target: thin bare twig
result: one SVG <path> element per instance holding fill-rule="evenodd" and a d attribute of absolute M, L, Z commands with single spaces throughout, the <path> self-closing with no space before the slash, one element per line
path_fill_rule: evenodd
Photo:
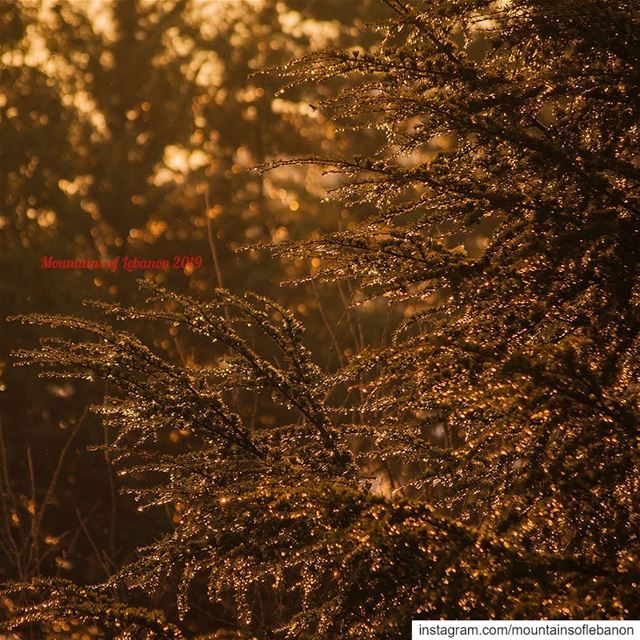
<path fill-rule="evenodd" d="M 85 420 L 89 410 L 85 408 L 82 414 L 76 423 L 75 427 L 69 436 L 62 449 L 58 458 L 57 464 L 41 504 L 34 516 L 32 520 L 32 540 L 33 558 L 30 552 L 30 561 L 36 562 L 34 568 L 37 576 L 39 575 L 41 559 L 39 555 L 39 536 L 46 509 L 53 495 L 66 458 L 67 453 L 72 443 Z M 28 452 L 28 457 L 30 473 L 33 488 L 32 493 L 32 503 L 34 511 L 36 506 L 35 495 L 35 483 L 32 466 L 31 451 L 29 447 Z"/>
<path fill-rule="evenodd" d="M 111 575 L 111 571 L 109 567 L 105 561 L 102 555 L 99 551 L 93 539 L 88 530 L 79 510 L 80 509 L 76 509 L 76 515 L 80 526 L 95 555 L 105 574 L 106 578 L 109 578 Z M 90 513 L 86 518 L 87 520 L 90 516 Z"/>
<path fill-rule="evenodd" d="M 206 208 L 205 213 L 207 226 L 208 240 L 211 255 L 214 266 L 216 276 L 217 286 L 219 288 L 224 288 L 222 272 L 219 263 L 217 250 L 214 237 L 210 214 L 209 191 L 208 185 L 205 194 L 205 206 Z M 228 321 L 228 313 L 225 306 L 225 314 Z"/>
<path fill-rule="evenodd" d="M 13 556 L 13 561 L 19 576 L 23 578 L 22 567 L 22 555 L 11 531 L 10 518 L 11 520 L 10 510 L 7 501 L 12 496 L 15 505 L 15 497 L 12 493 L 8 467 L 8 461 L 4 436 L 4 432 L 1 419 L 0 420 L 0 462 L 2 466 L 2 473 L 0 476 L 0 497 L 2 505 L 2 522 L 4 537 L 6 538 L 5 552 L 9 560 Z"/>
<path fill-rule="evenodd" d="M 321 299 L 318 291 L 316 281 L 312 279 L 311 284 L 323 323 L 332 341 L 332 348 L 335 350 L 339 366 L 343 367 L 344 363 L 337 339 L 335 331 L 331 326 L 327 316 Z M 330 349 L 327 356 L 327 362 L 325 368 L 328 368 L 331 353 Z"/>
<path fill-rule="evenodd" d="M 109 482 L 110 498 L 110 519 L 109 540 L 110 562 L 115 565 L 116 555 L 116 551 L 115 540 L 117 524 L 117 506 L 116 491 L 114 479 L 113 468 L 108 449 L 109 441 L 108 427 L 103 422 L 104 446 L 104 458 L 107 468 L 107 473 Z"/>

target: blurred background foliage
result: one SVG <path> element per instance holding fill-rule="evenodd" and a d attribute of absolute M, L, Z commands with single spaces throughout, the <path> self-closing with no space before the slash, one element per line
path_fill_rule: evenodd
<path fill-rule="evenodd" d="M 250 290 L 276 297 L 304 320 L 313 346 L 333 366 L 369 339 L 379 340 L 388 317 L 379 312 L 384 301 L 366 304 L 356 318 L 349 308 L 356 288 L 309 283 L 281 288 L 279 284 L 314 272 L 320 266 L 313 259 L 280 260 L 261 250 L 237 251 L 255 244 L 284 242 L 343 227 L 366 212 L 322 200 L 336 179 L 313 166 L 288 166 L 261 175 L 252 167 L 277 158 L 299 157 L 312 152 L 335 156 L 351 147 L 353 133 L 339 131 L 309 104 L 332 85 L 285 88 L 277 72 L 264 72 L 314 48 L 368 45 L 362 25 L 385 11 L 380 3 L 333 0 L 192 0 L 67 0 L 62 2 L 6 0 L 0 3 L 0 307 L 2 311 L 1 392 L 3 538 L 0 579 L 27 579 L 45 573 L 84 582 L 102 579 L 131 555 L 136 547 L 172 525 L 170 511 L 131 518 L 134 507 L 128 498 L 116 494 L 116 482 L 108 456 L 97 448 L 111 437 L 84 407 L 98 402 L 107 390 L 74 382 L 52 384 L 10 364 L 10 351 L 33 343 L 33 330 L 5 320 L 8 315 L 41 311 L 77 314 L 86 298 L 126 303 L 140 300 L 135 278 L 148 277 L 175 290 L 203 296 L 220 284 L 238 293 Z M 121 256 L 172 260 L 173 256 L 202 256 L 202 268 L 142 271 L 42 270 L 42 257 L 105 259 Z M 165 356 L 203 364 L 222 355 L 202 350 L 175 331 L 160 335 L 157 328 L 138 328 Z M 361 153 L 381 132 L 358 132 L 357 148 Z M 190 446 L 188 435 L 176 431 L 167 446 Z M 278 416 L 260 415 L 263 422 Z"/>

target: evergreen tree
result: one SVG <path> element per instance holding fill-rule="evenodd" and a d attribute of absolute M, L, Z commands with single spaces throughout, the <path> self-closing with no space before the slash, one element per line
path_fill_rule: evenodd
<path fill-rule="evenodd" d="M 201 345 L 224 345 L 216 367 L 185 367 L 162 359 L 131 334 L 89 320 L 38 315 L 26 321 L 88 332 L 95 339 L 77 342 L 48 338 L 40 349 L 19 356 L 68 376 L 107 380 L 121 390 L 98 410 L 118 435 L 112 449 L 142 509 L 162 505 L 174 510 L 175 530 L 152 543 L 108 582 L 91 589 L 40 580 L 29 587 L 34 603 L 17 610 L 9 625 L 65 619 L 97 622 L 137 637 L 190 637 L 159 615 L 114 601 L 115 587 L 158 589 L 169 575 L 178 576 L 180 612 L 188 611 L 191 592 L 204 589 L 246 625 L 247 637 L 386 639 L 407 637 L 410 618 L 637 618 L 640 613 L 638 334 L 640 327 L 638 143 L 640 24 L 638 0 L 610 3 L 603 0 L 455 0 L 406 4 L 387 0 L 393 16 L 381 26 L 382 43 L 369 51 L 321 51 L 285 68 L 294 83 L 344 78 L 344 88 L 320 105 L 344 124 L 381 130 L 385 138 L 375 156 L 328 160 L 318 155 L 299 161 L 322 165 L 344 176 L 336 195 L 369 208 L 370 218 L 346 230 L 275 249 L 286 255 L 310 255 L 322 262 L 314 277 L 357 280 L 370 300 L 403 300 L 407 312 L 387 345 L 366 347 L 338 371 L 322 371 L 303 342 L 302 327 L 289 311 L 266 299 L 219 291 L 206 303 L 145 283 L 149 301 L 137 309 L 99 304 L 100 311 L 115 318 L 162 322 L 193 332 Z M 244 415 L 247 392 L 280 405 L 289 418 L 274 426 Z M 373 456 L 402 473 L 386 496 L 373 492 L 364 469 Z M 176 428 L 193 434 L 199 445 L 186 452 L 163 447 L 163 433 Z M 273 345 L 257 352 L 249 336 L 257 328 Z M 359 456 L 353 442 L 367 442 Z"/>

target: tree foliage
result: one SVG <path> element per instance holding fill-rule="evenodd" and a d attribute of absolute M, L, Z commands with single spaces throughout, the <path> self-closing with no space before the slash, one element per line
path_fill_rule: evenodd
<path fill-rule="evenodd" d="M 343 80 L 344 87 L 318 105 L 342 124 L 384 133 L 376 154 L 348 159 L 313 156 L 294 161 L 319 164 L 342 177 L 334 195 L 369 210 L 369 218 L 344 230 L 273 248 L 285 256 L 309 255 L 321 261 L 315 278 L 358 280 L 364 304 L 406 303 L 405 318 L 386 345 L 365 347 L 338 370 L 322 371 L 303 342 L 301 325 L 286 308 L 254 295 L 239 297 L 220 289 L 206 303 L 145 283 L 150 299 L 140 309 L 101 304 L 101 311 L 116 318 L 168 323 L 193 333 L 201 345 L 223 345 L 217 364 L 197 368 L 164 360 L 131 334 L 88 320 L 38 315 L 26 320 L 90 333 L 90 342 L 47 338 L 40 349 L 19 355 L 64 375 L 106 380 L 119 389 L 98 411 L 119 436 L 111 447 L 141 508 L 169 505 L 176 511 L 174 531 L 155 541 L 99 589 L 125 587 L 152 591 L 177 574 L 179 609 L 185 614 L 196 591 L 205 588 L 212 601 L 225 602 L 252 635 L 287 638 L 402 638 L 411 618 L 633 618 L 639 616 L 639 326 L 638 62 L 640 47 L 637 2 L 546 0 L 414 2 L 387 1 L 393 15 L 380 26 L 381 44 L 366 51 L 322 50 L 284 68 L 292 83 Z M 364 469 L 374 456 L 399 476 L 386 496 L 373 492 Z M 266 425 L 246 410 L 249 396 L 277 404 L 288 418 Z M 170 449 L 162 436 L 175 427 L 193 435 L 198 445 L 185 452 Z M 44 588 L 31 620 L 62 601 Z M 272 346 L 253 347 L 252 330 L 264 333 Z M 146 628 L 158 638 L 175 632 Z M 74 610 L 56 605 L 57 616 Z"/>

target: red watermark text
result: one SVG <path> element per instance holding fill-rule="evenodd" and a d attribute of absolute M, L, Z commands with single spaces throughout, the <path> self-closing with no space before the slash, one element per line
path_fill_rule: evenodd
<path fill-rule="evenodd" d="M 158 270 L 185 269 L 189 271 L 202 267 L 203 261 L 202 256 L 174 256 L 170 258 L 155 259 L 121 256 L 106 259 L 58 258 L 51 256 L 42 256 L 40 260 L 41 268 L 59 270 L 63 269 L 96 270 L 105 270 L 115 272 L 121 270 L 129 272 L 144 270 Z"/>

